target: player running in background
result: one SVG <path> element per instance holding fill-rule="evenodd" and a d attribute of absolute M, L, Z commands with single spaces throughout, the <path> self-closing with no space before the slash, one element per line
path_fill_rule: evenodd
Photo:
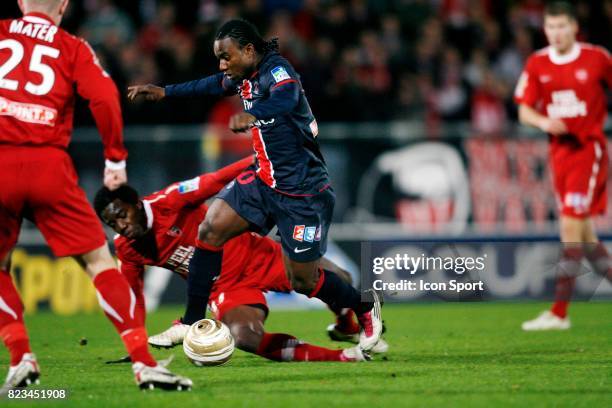
<path fill-rule="evenodd" d="M 601 47 L 577 42 L 578 24 L 572 6 L 564 1 L 548 4 L 545 10 L 544 29 L 549 46 L 533 54 L 528 60 L 515 91 L 515 99 L 519 106 L 519 119 L 521 123 L 536 127 L 549 135 L 551 167 L 554 185 L 560 210 L 560 232 L 563 251 L 555 288 L 555 300 L 550 310 L 544 312 L 534 319 L 523 323 L 523 330 L 534 330 L 569 329 L 571 325 L 567 313 L 568 306 L 583 256 L 590 262 L 595 272 L 612 280 L 609 256 L 605 247 L 598 239 L 591 218 L 605 213 L 607 197 L 608 159 L 606 141 L 603 126 L 607 115 L 604 83 L 612 87 L 612 61 L 609 53 Z"/>
<path fill-rule="evenodd" d="M 143 276 L 146 264 L 170 269 L 186 279 L 199 225 L 204 218 L 207 210 L 205 202 L 243 171 L 253 160 L 248 158 L 210 174 L 205 174 L 190 180 L 174 184 L 141 200 L 134 189 L 125 185 L 114 191 L 102 188 L 96 196 L 94 204 L 99 217 L 119 234 L 115 239 L 116 252 L 120 262 L 121 272 L 125 275 L 136 295 L 136 314 L 144 325 L 145 309 L 143 287 Z M 278 361 L 363 361 L 368 357 L 357 347 L 341 350 L 333 350 L 305 343 L 288 334 L 264 332 L 264 323 L 268 313 L 264 291 L 290 292 L 292 288 L 286 274 L 280 245 L 269 238 L 246 232 L 228 241 L 224 250 L 221 273 L 213 285 L 209 305 L 216 318 L 228 325 L 239 349 Z M 177 321 L 171 328 L 149 340 L 150 344 L 160 347 L 171 347 L 181 344 L 190 325 Z M 350 339 L 360 332 L 352 311 L 336 310 L 337 322 L 332 333 L 337 338 Z M 323 257 L 321 265 L 327 270 L 340 275 L 350 282 L 350 275 Z M 381 338 L 374 352 L 386 352 L 386 344 Z"/>
<path fill-rule="evenodd" d="M 214 44 L 214 52 L 219 61 L 220 73 L 199 80 L 168 86 L 141 85 L 130 87 L 128 96 L 131 100 L 140 95 L 150 100 L 159 100 L 168 97 L 219 95 L 239 95 L 243 102 L 245 112 L 232 116 L 228 127 L 235 132 L 251 130 L 258 164 L 223 190 L 212 204 L 200 227 L 188 278 L 188 299 L 184 322 L 190 324 L 202 318 L 213 281 L 220 273 L 225 242 L 249 230 L 265 236 L 276 224 L 281 240 L 284 260 L 292 286 L 296 292 L 320 299 L 334 309 L 349 308 L 355 311 L 361 326 L 360 345 L 364 350 L 371 350 L 379 340 L 382 330 L 379 295 L 372 292 L 373 302 L 362 302 L 361 293 L 334 274 L 319 267 L 324 254 L 335 201 L 326 166 L 317 141 L 318 128 L 296 72 L 286 59 L 280 56 L 276 39 L 265 42 L 253 25 L 243 20 L 230 20 L 218 30 Z"/>
<path fill-rule="evenodd" d="M 134 294 L 111 256 L 102 227 L 77 181 L 77 176 L 66 150 L 71 138 L 75 92 L 87 100 L 103 140 L 105 161 L 104 184 L 111 190 L 126 182 L 125 160 L 128 154 L 123 145 L 121 112 L 118 93 L 114 83 L 102 68 L 89 45 L 58 27 L 69 0 L 20 0 L 19 5 L 25 16 L 18 19 L 0 21 L 0 177 L 2 187 L 0 191 L 0 335 L 10 353 L 10 367 L 2 392 L 37 381 L 40 374 L 36 358 L 32 352 L 23 318 L 23 305 L 9 273 L 11 249 L 16 245 L 23 217 L 33 221 L 38 227 L 56 256 L 74 256 L 92 278 L 103 310 L 119 333 L 131 357 L 136 381 L 142 387 L 160 387 L 170 389 L 190 388 L 191 380 L 173 374 L 156 363 L 148 350 L 146 329 L 134 316 Z"/>

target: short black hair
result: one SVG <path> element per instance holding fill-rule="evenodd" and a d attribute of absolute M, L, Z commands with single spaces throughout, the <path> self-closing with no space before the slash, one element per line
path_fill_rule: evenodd
<path fill-rule="evenodd" d="M 271 51 L 278 51 L 279 47 L 278 42 L 278 38 L 274 38 L 269 41 L 264 40 L 255 26 L 251 23 L 242 19 L 234 19 L 228 21 L 221 26 L 217 32 L 214 40 L 221 40 L 227 38 L 231 38 L 239 44 L 241 48 L 252 43 L 256 51 L 261 54 L 264 54 Z"/>
<path fill-rule="evenodd" d="M 102 187 L 96 194 L 94 200 L 94 208 L 99 218 L 103 220 L 102 214 L 109 204 L 113 202 L 115 199 L 119 199 L 125 203 L 134 205 L 139 202 L 139 196 L 137 191 L 132 187 L 126 184 L 125 184 L 114 190 L 111 190 L 106 187 Z"/>
<path fill-rule="evenodd" d="M 575 8 L 570 2 L 564 1 L 554 1 L 546 4 L 544 11 L 544 16 L 559 16 L 564 15 L 572 20 L 576 20 L 577 16 Z"/>

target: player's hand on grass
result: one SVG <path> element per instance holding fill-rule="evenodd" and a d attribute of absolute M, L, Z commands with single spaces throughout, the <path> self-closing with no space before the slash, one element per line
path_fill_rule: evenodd
<path fill-rule="evenodd" d="M 558 119 L 545 118 L 541 123 L 540 128 L 543 132 L 551 134 L 556 136 L 566 134 L 569 132 L 565 124 L 562 120 Z"/>
<path fill-rule="evenodd" d="M 243 113 L 235 114 L 230 118 L 229 127 L 233 132 L 242 132 L 248 130 L 257 119 L 252 115 L 248 113 L 244 112 Z"/>
<path fill-rule="evenodd" d="M 114 190 L 123 184 L 127 183 L 127 176 L 125 168 L 121 169 L 113 169 L 106 167 L 104 171 L 104 186 L 110 190 Z"/>
<path fill-rule="evenodd" d="M 128 100 L 134 100 L 138 95 L 143 96 L 146 100 L 153 101 L 159 101 L 165 97 L 165 88 L 150 84 L 144 85 L 136 85 L 128 87 Z"/>

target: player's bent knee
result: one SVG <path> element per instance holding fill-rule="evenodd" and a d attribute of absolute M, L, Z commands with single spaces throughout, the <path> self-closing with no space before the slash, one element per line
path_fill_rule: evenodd
<path fill-rule="evenodd" d="M 214 223 L 209 220 L 204 220 L 200 225 L 198 231 L 198 240 L 212 246 L 222 246 L 226 241 L 223 235 L 218 232 L 221 228 L 216 227 Z"/>
<path fill-rule="evenodd" d="M 242 324 L 229 325 L 231 334 L 234 338 L 236 347 L 244 351 L 254 353 L 256 352 L 263 336 L 263 332 Z"/>
<path fill-rule="evenodd" d="M 292 262 L 290 269 L 291 269 L 291 283 L 294 290 L 299 293 L 308 295 L 314 290 L 319 280 L 320 276 L 318 265 L 318 262 L 300 263 Z"/>
<path fill-rule="evenodd" d="M 74 257 L 84 268 L 90 277 L 94 277 L 98 274 L 109 269 L 117 268 L 117 264 L 111 255 L 109 248 L 106 242 L 102 246 L 82 255 Z"/>

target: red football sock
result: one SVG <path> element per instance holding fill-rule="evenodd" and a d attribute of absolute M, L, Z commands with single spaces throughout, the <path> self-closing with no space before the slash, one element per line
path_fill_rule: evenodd
<path fill-rule="evenodd" d="M 296 345 L 294 353 L 293 361 L 342 361 L 341 356 L 343 350 L 335 350 L 317 346 L 306 343 L 300 343 Z"/>
<path fill-rule="evenodd" d="M 561 318 L 567 317 L 567 312 L 575 284 L 576 277 L 580 271 L 583 254 L 582 248 L 578 247 L 570 246 L 563 249 L 562 258 L 558 266 L 558 275 L 555 287 L 555 300 L 551 308 L 552 313 Z"/>
<path fill-rule="evenodd" d="M 28 335 L 23 320 L 23 305 L 9 273 L 5 270 L 0 269 L 0 337 L 8 349 L 10 354 L 10 364 L 14 366 L 20 362 L 23 354 L 31 352 Z"/>
<path fill-rule="evenodd" d="M 596 273 L 604 277 L 609 281 L 612 282 L 612 263 L 610 257 L 606 248 L 603 243 L 599 242 L 595 244 L 585 244 L 585 255 L 587 259 L 593 268 Z"/>
<path fill-rule="evenodd" d="M 555 301 L 551 307 L 551 312 L 555 315 L 561 318 L 565 318 L 567 315 L 567 311 L 569 306 L 569 302 L 568 301 L 564 301 L 558 300 L 559 301 Z"/>
<path fill-rule="evenodd" d="M 148 348 L 148 336 L 145 327 L 140 327 L 126 331 L 120 335 L 131 358 L 132 362 L 141 362 L 148 366 L 155 366 L 158 364 L 151 355 Z"/>
<path fill-rule="evenodd" d="M 144 282 L 143 277 L 141 273 L 133 273 L 123 273 L 136 298 L 135 312 L 135 316 L 140 325 L 143 326 L 145 325 L 146 313 L 146 307 L 144 293 Z"/>
<path fill-rule="evenodd" d="M 93 283 L 97 290 L 99 302 L 106 315 L 120 334 L 127 350 L 131 357 L 133 362 L 141 362 L 149 366 L 154 366 L 157 364 L 151 355 L 148 350 L 146 330 L 141 321 L 143 316 L 138 316 L 136 310 L 136 296 L 130 287 L 124 276 L 116 269 L 109 269 L 100 273 L 94 278 Z"/>
<path fill-rule="evenodd" d="M 293 336 L 282 333 L 264 333 L 262 340 L 256 354 L 271 360 L 278 361 L 342 361 L 341 356 L 343 350 L 334 350 L 321 347 L 302 342 Z"/>

